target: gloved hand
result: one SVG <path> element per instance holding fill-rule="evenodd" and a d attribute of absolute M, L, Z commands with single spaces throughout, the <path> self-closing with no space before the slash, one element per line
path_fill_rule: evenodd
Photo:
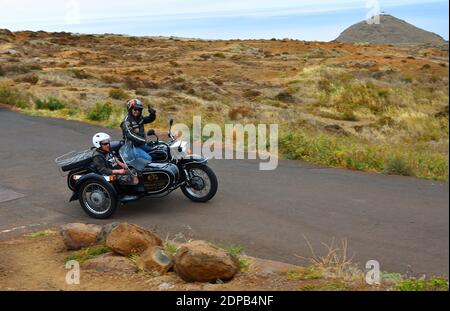
<path fill-rule="evenodd" d="M 156 110 L 149 106 L 148 107 L 148 111 L 150 115 L 156 115 Z"/>

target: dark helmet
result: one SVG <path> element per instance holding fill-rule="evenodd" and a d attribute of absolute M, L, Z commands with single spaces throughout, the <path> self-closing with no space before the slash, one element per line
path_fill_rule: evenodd
<path fill-rule="evenodd" d="M 132 99 L 127 102 L 127 110 L 129 111 L 134 108 L 139 109 L 143 109 L 144 107 L 142 103 L 139 99 Z"/>

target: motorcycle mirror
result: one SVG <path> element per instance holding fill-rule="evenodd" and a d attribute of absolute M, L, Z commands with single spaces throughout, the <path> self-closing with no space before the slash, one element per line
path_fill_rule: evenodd
<path fill-rule="evenodd" d="M 155 134 L 155 130 L 153 129 L 149 129 L 147 133 L 148 136 L 154 136 Z"/>
<path fill-rule="evenodd" d="M 169 120 L 170 124 L 171 128 L 174 122 L 173 118 L 172 120 L 171 118 L 170 121 Z"/>

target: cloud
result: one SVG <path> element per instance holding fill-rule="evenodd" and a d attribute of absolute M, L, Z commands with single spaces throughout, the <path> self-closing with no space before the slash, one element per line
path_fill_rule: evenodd
<path fill-rule="evenodd" d="M 36 1 L 26 0 L 2 0 L 2 9 L 0 13 L 1 24 L 13 24 L 40 23 L 63 23 L 74 3 L 78 4 L 81 22 L 121 19 L 137 17 L 144 17 L 156 20 L 167 19 L 165 20 L 175 19 L 210 18 L 215 17 L 219 18 L 234 17 L 259 17 L 307 14 L 316 14 L 324 12 L 330 12 L 365 8 L 368 0 L 300 0 L 229 0 L 225 1 L 213 0 L 136 0 L 132 1 L 78 0 L 55 1 L 51 0 L 40 0 L 38 5 Z M 422 3 L 445 2 L 444 0 L 381 0 L 381 6 L 413 5 Z"/>

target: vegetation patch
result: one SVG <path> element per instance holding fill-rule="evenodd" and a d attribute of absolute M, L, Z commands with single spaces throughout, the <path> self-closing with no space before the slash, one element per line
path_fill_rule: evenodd
<path fill-rule="evenodd" d="M 55 231 L 51 230 L 41 230 L 43 231 L 39 231 L 33 232 L 31 233 L 26 235 L 26 237 L 31 238 L 31 239 L 43 237 L 55 235 L 56 233 Z"/>
<path fill-rule="evenodd" d="M 0 84 L 0 103 L 1 103 L 17 107 L 18 108 L 24 109 L 29 107 L 29 95 L 26 93 L 17 88 L 4 84 Z"/>
<path fill-rule="evenodd" d="M 72 260 L 77 260 L 80 264 L 89 259 L 91 259 L 99 256 L 108 252 L 110 252 L 110 249 L 104 245 L 95 245 L 91 247 L 90 247 L 77 251 L 73 252 L 73 253 L 66 257 L 65 262 Z"/>
<path fill-rule="evenodd" d="M 121 89 L 115 88 L 117 89 L 111 89 L 109 92 L 109 96 L 114 99 L 121 100 L 125 100 L 130 99 L 130 95 L 126 92 Z"/>
<path fill-rule="evenodd" d="M 43 100 L 39 99 L 35 100 L 35 105 L 36 109 L 44 109 L 52 111 L 64 109 L 66 106 L 66 104 L 60 100 L 56 98 L 52 97 L 48 97 L 50 98 Z"/>
<path fill-rule="evenodd" d="M 87 113 L 87 117 L 89 120 L 96 121 L 104 121 L 109 120 L 110 117 L 113 111 L 113 108 L 111 103 L 109 102 L 105 102 L 107 103 L 96 103 L 95 107 Z"/>

